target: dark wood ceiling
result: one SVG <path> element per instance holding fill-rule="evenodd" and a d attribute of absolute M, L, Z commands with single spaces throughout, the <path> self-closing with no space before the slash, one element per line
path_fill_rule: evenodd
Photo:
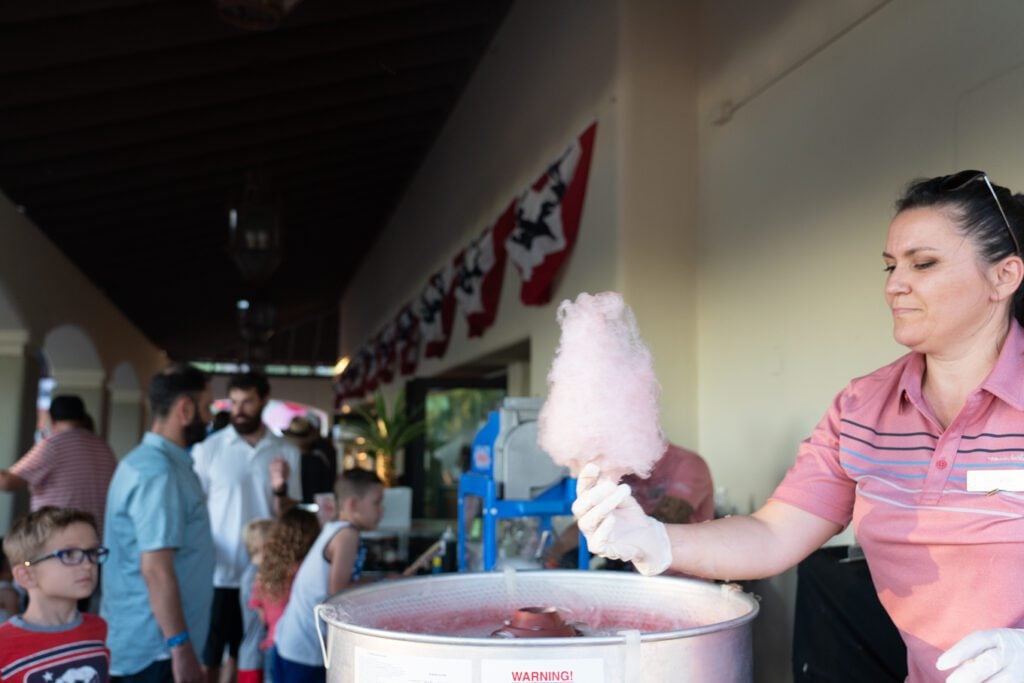
<path fill-rule="evenodd" d="M 384 225 L 443 124 L 510 5 L 511 0 L 303 0 L 273 32 L 244 32 L 221 21 L 214 0 L 0 0 L 0 188 L 155 343 L 176 359 L 246 360 L 235 302 L 253 297 L 270 299 L 277 313 L 268 362 L 333 363 L 337 351 L 338 301 L 350 276 Z M 228 252 L 228 207 L 253 169 L 266 176 L 283 202 L 284 260 L 270 281 L 260 288 L 244 282 Z"/>

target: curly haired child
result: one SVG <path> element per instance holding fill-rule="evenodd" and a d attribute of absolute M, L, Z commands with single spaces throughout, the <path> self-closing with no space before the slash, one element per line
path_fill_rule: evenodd
<path fill-rule="evenodd" d="M 247 522 L 243 529 L 243 540 L 250 558 L 250 562 L 242 576 L 240 586 L 240 608 L 242 617 L 243 633 L 238 652 L 238 683 L 263 683 L 264 657 L 262 651 L 262 644 L 266 637 L 266 629 L 259 611 L 250 607 L 251 597 L 258 570 L 262 561 L 263 549 L 266 537 L 274 521 L 268 518 L 256 518 Z"/>
<path fill-rule="evenodd" d="M 266 636 L 260 644 L 260 649 L 268 653 L 273 646 L 277 623 L 284 611 L 287 604 L 292 582 L 300 564 L 320 532 L 319 522 L 315 514 L 293 506 L 270 525 L 263 543 L 262 561 L 253 584 L 249 607 L 260 611 L 267 628 Z"/>

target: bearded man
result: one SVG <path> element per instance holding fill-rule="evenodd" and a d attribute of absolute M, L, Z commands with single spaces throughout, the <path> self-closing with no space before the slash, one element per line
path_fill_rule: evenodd
<path fill-rule="evenodd" d="M 301 498 L 300 454 L 297 448 L 274 434 L 263 424 L 262 413 L 269 400 L 270 386 L 266 377 L 255 372 L 233 376 L 228 383 L 228 394 L 231 404 L 231 424 L 195 446 L 192 452 L 195 471 L 206 494 L 215 547 L 214 593 L 209 632 L 202 655 L 208 683 L 218 683 L 225 650 L 228 649 L 229 665 L 233 670 L 243 632 L 239 590 L 242 574 L 250 562 L 243 539 L 244 526 L 252 519 L 278 516 Z"/>
<path fill-rule="evenodd" d="M 192 366 L 175 365 L 153 377 L 148 392 L 154 422 L 140 444 L 117 465 L 107 496 L 103 543 L 110 551 L 102 576 L 101 615 L 108 623 L 107 644 L 111 652 L 111 674 L 126 683 L 201 683 L 203 674 L 192 639 L 200 645 L 205 641 L 212 598 L 213 541 L 202 488 L 193 470 L 187 449 L 203 438 L 210 413 L 211 396 L 206 376 Z"/>

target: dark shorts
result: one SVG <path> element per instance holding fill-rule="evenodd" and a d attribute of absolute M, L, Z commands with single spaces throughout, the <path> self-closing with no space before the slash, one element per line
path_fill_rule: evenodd
<path fill-rule="evenodd" d="M 111 683 L 173 683 L 172 664 L 170 660 L 160 660 L 152 663 L 144 669 L 136 673 L 124 676 L 110 676 Z"/>
<path fill-rule="evenodd" d="M 207 667 L 216 667 L 221 665 L 226 646 L 232 659 L 237 659 L 239 647 L 243 633 L 239 588 L 214 588 L 209 634 L 202 653 L 202 664 Z"/>

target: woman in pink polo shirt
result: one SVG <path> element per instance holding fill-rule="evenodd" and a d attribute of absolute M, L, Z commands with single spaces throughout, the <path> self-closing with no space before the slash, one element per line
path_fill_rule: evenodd
<path fill-rule="evenodd" d="M 885 298 L 892 311 L 894 338 L 911 352 L 867 376 L 855 379 L 837 396 L 810 437 L 801 443 L 796 462 L 767 503 L 752 515 L 730 517 L 699 525 L 665 525 L 644 514 L 627 486 L 607 479 L 591 464 L 580 475 L 574 512 L 593 552 L 630 561 L 644 574 L 657 574 L 669 569 L 710 578 L 751 579 L 774 575 L 798 563 L 852 521 L 867 558 L 878 595 L 907 643 L 909 682 L 1024 681 L 1024 604 L 1020 587 L 1024 563 L 1024 323 L 1022 240 L 1024 236 L 1024 197 L 992 183 L 983 171 L 965 171 L 912 183 L 897 205 L 883 254 L 886 273 Z"/>

